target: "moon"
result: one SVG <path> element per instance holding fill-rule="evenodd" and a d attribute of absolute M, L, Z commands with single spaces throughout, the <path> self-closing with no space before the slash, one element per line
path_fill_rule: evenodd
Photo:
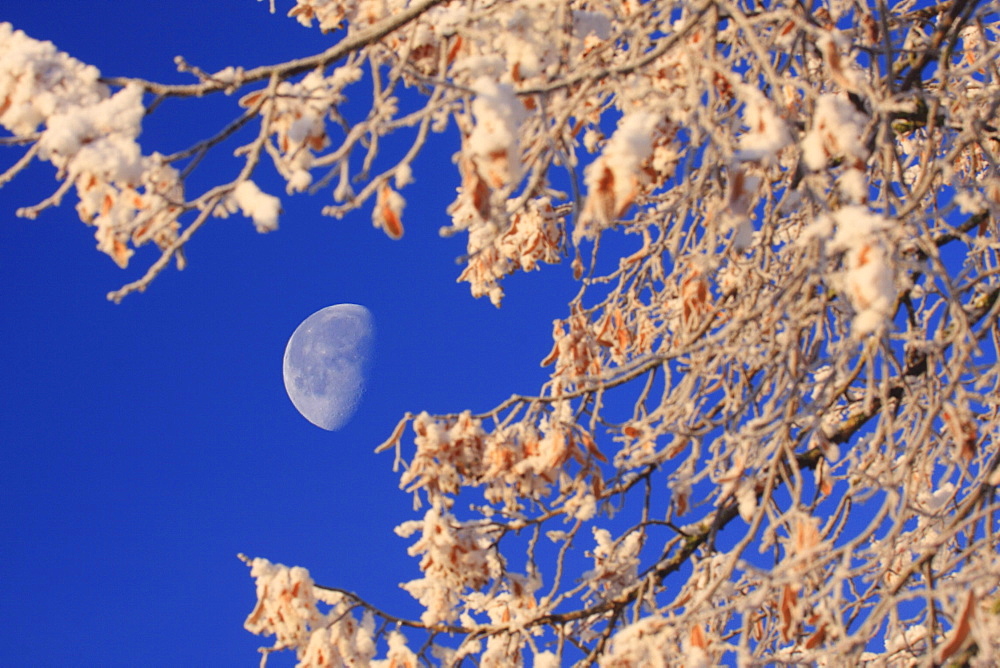
<path fill-rule="evenodd" d="M 373 317 L 366 307 L 355 304 L 338 304 L 321 309 L 304 320 L 292 334 L 286 347 L 283 362 L 283 377 L 287 394 L 298 411 L 314 425 L 330 431 L 338 430 L 347 423 L 356 411 L 363 393 L 373 344 Z"/>

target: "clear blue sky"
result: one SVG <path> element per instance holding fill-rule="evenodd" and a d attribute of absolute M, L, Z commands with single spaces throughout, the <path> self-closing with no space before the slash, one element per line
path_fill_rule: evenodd
<path fill-rule="evenodd" d="M 94 248 L 93 231 L 77 219 L 72 200 L 32 222 L 14 217 L 15 208 L 37 202 L 55 189 L 52 168 L 41 164 L 0 191 L 0 374 L 0 529 L 4 574 L 0 580 L 0 665 L 66 666 L 257 665 L 256 647 L 267 642 L 241 629 L 255 601 L 253 583 L 237 552 L 309 568 L 319 582 L 358 591 L 380 606 L 406 616 L 417 614 L 416 604 L 396 585 L 417 576 L 416 564 L 391 527 L 414 516 L 409 497 L 398 489 L 390 454 L 372 454 L 405 411 L 485 410 L 516 391 L 535 392 L 545 375 L 537 363 L 550 349 L 551 319 L 563 314 L 571 290 L 564 265 L 508 281 L 504 309 L 497 310 L 455 282 L 465 239 L 438 237 L 458 179 L 450 159 L 457 142 L 442 136 L 416 165 L 405 214 L 406 236 L 396 243 L 371 226 L 367 210 L 339 222 L 318 214 L 331 195 L 285 197 L 280 231 L 264 237 L 240 216 L 210 222 L 187 248 L 188 270 L 167 270 L 145 294 L 130 296 L 119 307 L 104 300 L 106 292 L 138 277 L 157 255 L 154 248 L 143 248 L 124 272 Z M 283 16 L 292 3 L 280 0 L 276 16 L 255 0 L 197 2 L 40 0 L 5 5 L 0 19 L 101 69 L 102 73 L 182 82 L 171 61 L 178 54 L 207 69 L 275 62 L 321 49 L 333 39 Z M 302 419 L 285 395 L 280 364 L 287 339 L 300 321 L 321 307 L 344 302 L 362 303 L 374 313 L 377 330 L 375 366 L 366 397 L 354 419 L 341 432 L 325 432 Z M 165 103 L 149 120 L 141 140 L 145 151 L 170 153 L 207 134 L 237 110 L 236 98 Z M 224 158 L 197 171 L 190 193 L 233 178 L 240 163 Z M 258 182 L 272 193 L 284 192 L 268 168 Z M 17 159 L 14 151 L 0 150 L 0 167 Z"/>

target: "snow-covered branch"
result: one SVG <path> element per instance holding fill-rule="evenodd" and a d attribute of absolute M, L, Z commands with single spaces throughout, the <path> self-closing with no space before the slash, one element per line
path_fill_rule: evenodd
<path fill-rule="evenodd" d="M 262 232 L 276 229 L 282 202 L 253 179 L 258 166 L 269 159 L 292 193 L 332 189 L 334 217 L 370 206 L 373 226 L 405 244 L 406 190 L 421 152 L 453 133 L 458 190 L 444 232 L 468 238 L 459 279 L 500 308 L 508 275 L 564 263 L 579 290 L 554 318 L 542 387 L 520 389 L 487 412 L 407 413 L 378 450 L 392 450 L 401 487 L 412 495 L 417 515 L 397 527 L 416 563 L 401 585 L 421 605 L 419 619 L 405 619 L 344 591 L 315 586 L 307 571 L 249 559 L 259 598 L 246 628 L 276 638 L 268 651 L 294 650 L 300 665 L 554 665 L 995 664 L 1000 660 L 1000 501 L 999 329 L 1000 293 L 1000 74 L 996 66 L 1000 18 L 995 5 L 966 0 L 936 4 L 712 2 L 296 0 L 290 16 L 338 37 L 329 50 L 270 67 L 209 73 L 181 61 L 193 84 L 167 86 L 135 78 L 111 78 L 7 26 L 0 27 L 0 123 L 11 135 L 0 142 L 14 157 L 0 178 L 7 185 L 32 161 L 49 161 L 58 173 L 52 196 L 22 212 L 35 217 L 76 193 L 79 217 L 96 228 L 99 249 L 124 266 L 145 240 L 161 248 L 146 276 L 109 295 L 113 301 L 145 288 L 214 216 L 242 213 Z M 189 97 L 239 91 L 231 120 L 186 149 L 144 153 L 137 141 L 142 120 L 164 96 Z M 186 192 L 185 182 L 209 152 L 240 141 L 234 170 L 200 195 Z"/>

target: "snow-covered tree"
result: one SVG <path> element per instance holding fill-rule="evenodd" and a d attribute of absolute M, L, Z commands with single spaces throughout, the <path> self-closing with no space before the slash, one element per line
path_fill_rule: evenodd
<path fill-rule="evenodd" d="M 469 248 L 459 279 L 500 307 L 505 275 L 565 261 L 580 289 L 554 323 L 546 384 L 521 391 L 485 414 L 406 414 L 383 444 L 419 511 L 395 531 L 413 542 L 414 577 L 402 585 L 424 608 L 419 619 L 403 619 L 351 593 L 314 583 L 307 571 L 248 557 L 259 600 L 245 627 L 275 640 L 269 651 L 292 650 L 301 666 L 438 664 L 655 666 L 716 664 L 995 665 L 1000 662 L 1000 365 L 1000 328 L 1000 8 L 995 0 L 785 2 L 781 0 L 296 0 L 288 15 L 330 36 L 327 51 L 270 66 L 209 72 L 179 59 L 186 85 L 107 76 L 7 24 L 0 25 L 0 118 L 9 160 L 0 177 L 4 186 L 32 161 L 48 161 L 58 172 L 53 196 L 19 211 L 30 218 L 72 196 L 82 222 L 95 227 L 98 248 L 124 267 L 147 241 L 161 250 L 143 278 L 109 294 L 114 302 L 147 288 L 212 217 L 242 213 L 263 233 L 277 228 L 282 203 L 252 180 L 259 164 L 270 160 L 293 192 L 329 190 L 335 202 L 324 210 L 337 218 L 362 208 L 389 237 L 402 238 L 413 160 L 429 142 L 459 140 L 454 165 L 462 179 L 445 234 L 466 234 Z M 166 155 L 137 143 L 142 121 L 166 99 L 232 94 L 233 120 L 186 150 Z M 245 134 L 231 180 L 194 194 L 184 184 L 206 154 Z M 342 114 L 347 93 L 370 104 L 359 121 Z"/>

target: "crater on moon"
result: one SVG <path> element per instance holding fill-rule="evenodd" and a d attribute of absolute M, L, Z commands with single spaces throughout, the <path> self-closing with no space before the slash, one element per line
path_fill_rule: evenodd
<path fill-rule="evenodd" d="M 338 304 L 321 309 L 304 320 L 292 334 L 286 347 L 283 363 L 283 375 L 286 391 L 297 410 L 310 422 L 326 430 L 337 430 L 346 424 L 356 411 L 364 390 L 373 341 L 373 319 L 371 313 L 363 306 L 355 304 Z"/>

